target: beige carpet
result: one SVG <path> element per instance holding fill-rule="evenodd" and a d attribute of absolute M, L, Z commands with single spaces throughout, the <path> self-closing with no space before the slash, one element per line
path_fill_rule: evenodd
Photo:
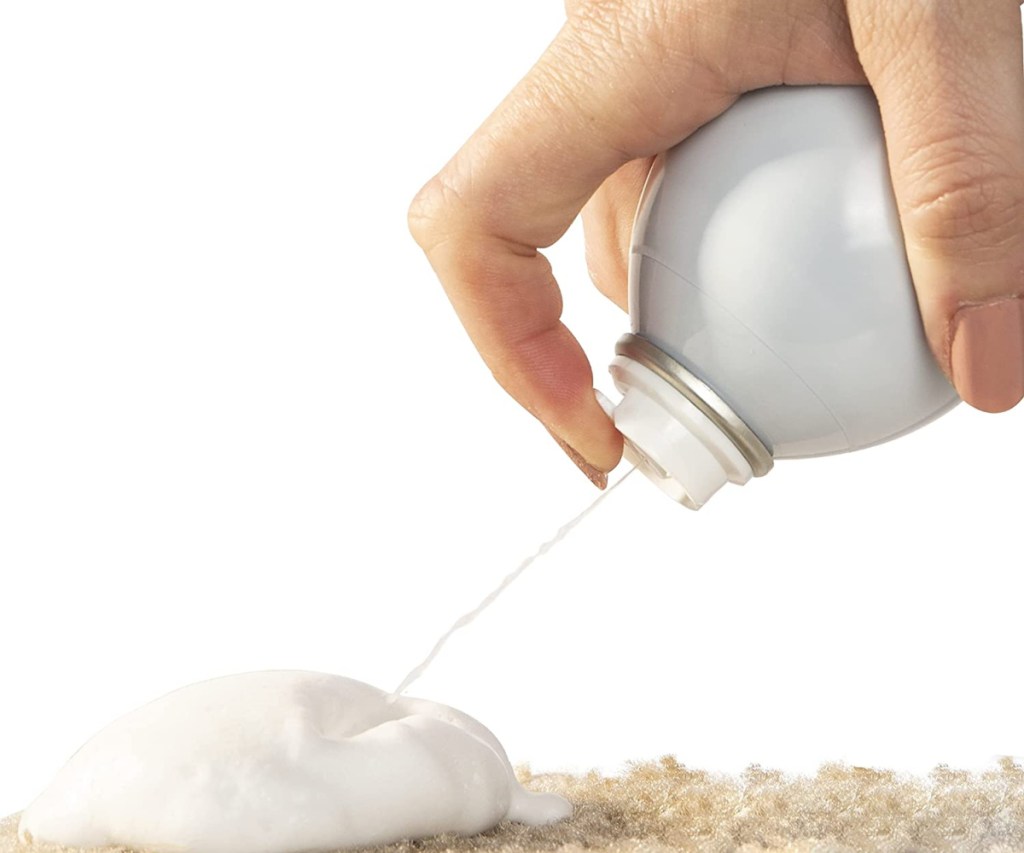
<path fill-rule="evenodd" d="M 508 824 L 475 838 L 445 837 L 378 848 L 389 853 L 441 851 L 541 851 L 631 853 L 663 853 L 667 851 L 818 853 L 955 851 L 959 853 L 1024 853 L 1024 768 L 1005 757 L 990 771 L 975 773 L 939 766 L 925 778 L 881 770 L 826 763 L 814 777 L 790 775 L 753 766 L 738 777 L 689 769 L 668 757 L 658 763 L 639 765 L 621 777 L 540 775 L 519 771 L 527 788 L 560 792 L 577 806 L 573 819 L 551 827 L 533 829 Z M 53 853 L 54 847 L 22 847 L 16 840 L 17 815 L 0 822 L 0 853 Z"/>

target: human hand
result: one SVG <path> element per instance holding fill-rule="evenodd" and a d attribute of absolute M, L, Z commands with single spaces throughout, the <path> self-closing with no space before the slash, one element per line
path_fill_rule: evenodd
<path fill-rule="evenodd" d="M 567 22 L 536 65 L 441 171 L 419 192 L 410 209 L 410 229 L 437 273 L 474 344 L 502 386 L 541 421 L 593 481 L 602 488 L 622 452 L 622 439 L 593 396 L 593 373 L 578 342 L 560 321 L 561 297 L 550 266 L 539 250 L 556 242 L 582 210 L 589 267 L 597 288 L 624 308 L 629 235 L 636 205 L 652 156 L 677 143 L 718 115 L 746 91 L 783 84 L 870 84 L 879 100 L 906 248 L 927 337 L 939 363 L 966 402 L 988 412 L 1008 410 L 1024 396 L 1024 80 L 1019 3 L 1014 0 L 680 0 L 567 0 Z"/>

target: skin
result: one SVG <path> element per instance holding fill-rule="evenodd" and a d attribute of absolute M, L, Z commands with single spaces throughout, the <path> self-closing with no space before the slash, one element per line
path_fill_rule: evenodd
<path fill-rule="evenodd" d="M 1024 395 L 1024 82 L 1019 3 L 1011 0 L 568 0 L 566 22 L 538 62 L 411 204 L 408 221 L 472 340 L 499 383 L 546 426 L 577 464 L 600 486 L 621 456 L 623 440 L 594 398 L 592 369 L 576 339 L 560 321 L 561 295 L 542 249 L 557 241 L 582 211 L 589 269 L 599 291 L 625 308 L 628 236 L 651 157 L 677 143 L 728 108 L 744 91 L 784 84 L 870 84 L 880 104 L 890 165 L 911 270 L 929 344 L 942 368 L 968 403 L 992 413 L 1012 408 Z"/>

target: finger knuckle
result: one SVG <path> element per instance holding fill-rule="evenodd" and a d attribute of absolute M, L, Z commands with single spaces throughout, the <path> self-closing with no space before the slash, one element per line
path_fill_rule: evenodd
<path fill-rule="evenodd" d="M 446 174 L 442 172 L 428 181 L 414 197 L 407 211 L 407 221 L 410 233 L 419 246 L 428 254 L 453 231 L 454 212 L 461 201 L 461 194 Z"/>
<path fill-rule="evenodd" d="M 596 257 L 594 250 L 588 247 L 585 254 L 586 265 L 588 276 L 593 286 L 606 298 L 612 299 L 614 294 L 612 283 L 615 275 L 609 275 L 603 264 L 603 259 Z"/>
<path fill-rule="evenodd" d="M 709 100 L 731 87 L 717 51 L 701 44 L 701 29 L 698 25 L 704 0 L 637 0 L 623 3 L 610 0 L 590 0 L 570 22 L 571 38 L 566 41 L 575 53 L 563 66 L 573 74 L 576 85 L 601 85 L 603 80 L 612 80 L 631 96 L 623 99 L 616 114 L 602 115 L 601 120 L 618 153 L 631 159 L 678 143 L 680 81 L 685 81 Z"/>
<path fill-rule="evenodd" d="M 890 0 L 849 0 L 846 4 L 854 37 L 862 54 L 888 61 L 913 49 L 923 41 L 932 42 L 946 32 L 957 29 L 953 24 L 956 18 L 954 6 L 961 0 L 926 0 L 916 3 L 894 2 Z"/>
<path fill-rule="evenodd" d="M 623 239 L 616 231 L 614 222 L 606 224 L 600 229 L 592 228 L 585 241 L 585 261 L 588 275 L 595 288 L 604 296 L 613 301 L 617 301 L 625 287 L 627 276 L 627 263 L 624 252 L 620 248 Z"/>
<path fill-rule="evenodd" d="M 918 242 L 942 250 L 955 252 L 998 249 L 1020 238 L 1024 221 L 1024 186 L 1021 179 L 1001 158 L 954 149 L 923 160 L 916 170 L 904 199 L 904 223 Z"/>

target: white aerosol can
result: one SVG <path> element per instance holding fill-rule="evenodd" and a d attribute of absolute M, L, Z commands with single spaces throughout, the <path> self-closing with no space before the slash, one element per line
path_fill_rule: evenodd
<path fill-rule="evenodd" d="M 807 457 L 857 450 L 905 434 L 945 413 L 959 401 L 955 391 L 937 365 L 923 334 L 889 175 L 878 105 L 868 87 L 812 87 L 769 88 L 744 95 L 726 112 L 658 159 L 645 186 L 634 227 L 629 264 L 629 297 L 632 332 L 619 340 L 610 372 L 623 398 L 614 410 L 614 421 L 626 439 L 626 457 L 672 497 L 689 508 L 699 508 L 726 482 L 741 484 L 769 472 L 775 459 Z"/>

